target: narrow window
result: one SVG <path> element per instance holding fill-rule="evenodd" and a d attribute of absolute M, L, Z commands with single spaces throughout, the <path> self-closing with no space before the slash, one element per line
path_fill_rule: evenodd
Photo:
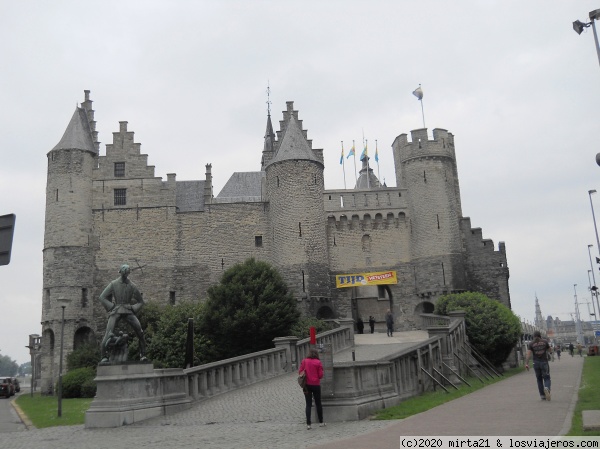
<path fill-rule="evenodd" d="M 437 226 L 439 230 L 440 228 L 439 214 L 436 214 L 437 222 Z"/>
<path fill-rule="evenodd" d="M 426 173 L 424 170 L 423 174 L 423 178 L 425 183 L 427 182 Z"/>
<path fill-rule="evenodd" d="M 115 162 L 114 165 L 114 177 L 124 177 L 125 175 L 125 162 Z"/>
<path fill-rule="evenodd" d="M 280 185 L 279 178 L 278 176 L 276 177 L 277 187 L 281 186 Z"/>
<path fill-rule="evenodd" d="M 299 237 L 302 237 L 302 231 L 301 222 L 299 222 Z"/>
<path fill-rule="evenodd" d="M 175 305 L 176 296 L 176 292 L 174 291 L 170 291 L 169 294 L 169 301 L 171 305 Z"/>
<path fill-rule="evenodd" d="M 255 236 L 255 247 L 262 247 L 263 243 L 262 240 L 262 236 Z"/>
<path fill-rule="evenodd" d="M 86 288 L 82 288 L 81 293 L 81 307 L 87 307 L 88 303 L 88 289 Z"/>
<path fill-rule="evenodd" d="M 114 189 L 114 204 L 115 206 L 120 205 L 126 205 L 126 189 Z"/>

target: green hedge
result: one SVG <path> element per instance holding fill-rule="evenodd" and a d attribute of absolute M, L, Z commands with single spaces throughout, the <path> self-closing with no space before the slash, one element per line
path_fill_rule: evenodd
<path fill-rule="evenodd" d="M 62 376 L 62 394 L 63 398 L 94 398 L 96 391 L 96 386 L 94 380 L 96 373 L 95 368 L 89 367 L 85 367 L 72 370 Z"/>

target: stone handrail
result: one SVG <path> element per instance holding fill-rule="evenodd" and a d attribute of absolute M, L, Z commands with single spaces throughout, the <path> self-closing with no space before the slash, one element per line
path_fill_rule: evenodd
<path fill-rule="evenodd" d="M 433 324 L 428 327 L 429 339 L 375 361 L 349 362 L 333 363 L 333 377 L 330 394 L 323 396 L 323 404 L 335 413 L 336 420 L 359 420 L 365 418 L 377 410 L 398 404 L 403 400 L 420 394 L 424 391 L 435 388 L 437 384 L 430 376 L 440 379 L 438 372 L 450 375 L 447 367 L 454 369 L 453 356 L 453 349 L 461 345 L 467 339 L 464 317 L 464 312 L 456 312 L 447 317 L 429 314 L 422 314 L 423 321 Z M 424 370 L 430 375 L 424 374 Z"/>
<path fill-rule="evenodd" d="M 353 346 L 354 342 L 354 333 L 352 327 L 345 326 L 318 334 L 316 339 L 317 343 L 317 346 L 331 344 L 333 354 Z M 305 338 L 307 339 L 299 340 L 296 344 L 297 360 L 300 361 L 307 356 L 310 348 L 310 338 Z"/>
<path fill-rule="evenodd" d="M 291 363 L 284 347 L 270 349 L 186 369 L 184 371 L 188 378 L 188 394 L 195 400 L 200 400 L 274 377 L 284 373 L 290 370 Z"/>

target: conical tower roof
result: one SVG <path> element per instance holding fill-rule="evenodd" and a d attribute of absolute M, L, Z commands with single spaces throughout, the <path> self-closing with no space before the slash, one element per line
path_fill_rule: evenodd
<path fill-rule="evenodd" d="M 78 149 L 88 151 L 98 155 L 98 153 L 93 141 L 92 134 L 86 111 L 82 108 L 77 107 L 60 141 L 52 150 L 69 149 Z"/>
<path fill-rule="evenodd" d="M 285 132 L 280 144 L 277 152 L 268 165 L 278 162 L 289 160 L 308 160 L 316 162 L 323 165 L 321 161 L 316 157 L 299 124 L 293 114 L 289 114 L 289 119 L 285 127 Z"/>
<path fill-rule="evenodd" d="M 272 125 L 271 118 L 270 114 L 269 113 L 267 120 L 267 124 L 266 128 L 263 152 L 270 152 L 274 151 L 274 146 L 275 136 Z"/>

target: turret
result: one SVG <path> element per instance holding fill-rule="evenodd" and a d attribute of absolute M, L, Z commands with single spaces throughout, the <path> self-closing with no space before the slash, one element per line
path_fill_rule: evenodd
<path fill-rule="evenodd" d="M 406 134 L 399 135 L 392 144 L 396 170 L 397 187 L 408 188 L 408 198 L 411 239 L 411 257 L 415 262 L 417 294 L 422 295 L 464 288 L 465 283 L 462 256 L 462 245 L 460 229 L 460 219 L 462 215 L 454 146 L 454 138 L 452 134 L 442 129 L 433 129 L 433 140 L 428 140 L 427 129 L 419 129 L 411 132 L 411 141 L 409 142 Z"/>
<path fill-rule="evenodd" d="M 58 375 L 60 327 L 62 320 L 62 304 L 67 304 L 65 311 L 65 323 L 64 356 L 74 348 L 75 339 L 84 340 L 90 335 L 84 331 L 75 337 L 76 328 L 92 319 L 93 311 L 91 293 L 93 282 L 93 257 L 92 172 L 97 163 L 98 147 L 89 91 L 85 91 L 85 100 L 81 107 L 77 107 L 59 143 L 47 154 L 48 162 L 46 197 L 46 209 L 43 260 L 42 342 L 42 393 L 51 393 Z"/>
<path fill-rule="evenodd" d="M 326 220 L 323 202 L 324 180 L 323 176 L 324 170 L 322 150 L 314 150 L 298 117 L 297 111 L 293 110 L 293 102 L 287 102 L 287 106 L 275 146 L 275 153 L 265 168 L 267 197 L 269 204 L 269 217 L 273 246 L 272 259 L 276 267 L 280 270 L 293 293 L 299 299 L 316 300 L 316 298 L 329 297 L 329 276 L 326 231 Z M 308 313 L 311 305 L 308 301 L 305 306 Z"/>

